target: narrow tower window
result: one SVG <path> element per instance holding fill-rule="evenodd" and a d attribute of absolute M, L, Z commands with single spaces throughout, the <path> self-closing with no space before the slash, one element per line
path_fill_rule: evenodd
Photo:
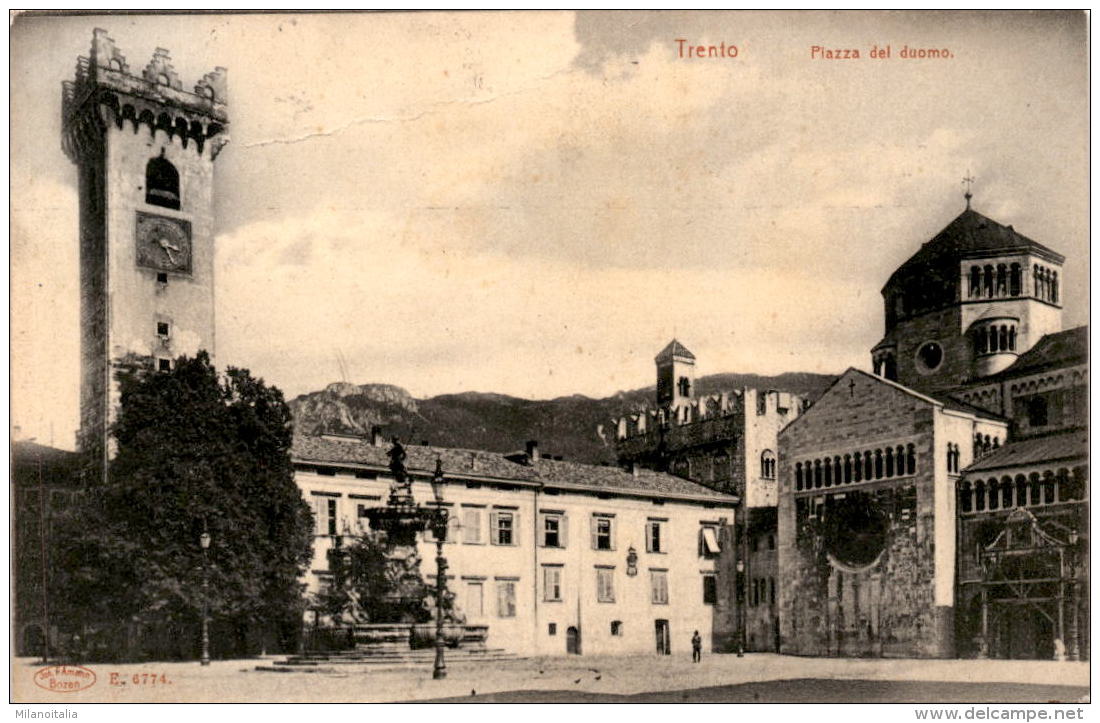
<path fill-rule="evenodd" d="M 165 158 L 162 150 L 161 156 L 152 159 L 148 162 L 146 172 L 146 203 L 178 210 L 180 205 L 179 173 L 172 163 Z"/>

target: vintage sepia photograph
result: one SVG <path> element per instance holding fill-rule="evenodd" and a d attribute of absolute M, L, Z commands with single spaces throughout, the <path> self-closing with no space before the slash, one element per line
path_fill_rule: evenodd
<path fill-rule="evenodd" d="M 1089 513 L 1090 17 L 1087 11 L 783 11 L 10 12 L 9 19 L 10 322 L 9 699 L 17 717 L 73 717 L 88 703 L 907 703 L 918 718 L 1009 718 L 1038 703 L 1048 719 L 1080 720 L 1090 697 L 1091 630 Z"/>

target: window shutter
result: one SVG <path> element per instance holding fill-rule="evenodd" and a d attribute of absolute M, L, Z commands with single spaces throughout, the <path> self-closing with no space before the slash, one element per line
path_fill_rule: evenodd
<path fill-rule="evenodd" d="M 568 546 L 568 517 L 563 515 L 559 519 L 559 543 L 560 547 L 564 548 Z"/>
<path fill-rule="evenodd" d="M 597 534 L 598 526 L 598 520 L 595 516 L 590 519 L 591 543 L 592 549 L 598 549 L 598 538 Z"/>
<path fill-rule="evenodd" d="M 490 544 L 499 544 L 498 529 L 498 513 L 492 511 L 489 516 Z"/>
<path fill-rule="evenodd" d="M 520 538 L 520 516 L 518 512 L 514 512 L 512 515 L 513 525 L 512 538 L 511 545 L 518 545 Z"/>
<path fill-rule="evenodd" d="M 610 539 L 609 550 L 615 550 L 616 548 L 615 540 L 616 534 L 616 523 L 614 518 L 609 518 L 609 533 Z"/>
<path fill-rule="evenodd" d="M 653 537 L 653 533 L 654 523 L 650 522 L 647 522 L 645 527 L 646 547 L 646 552 L 654 552 Z"/>

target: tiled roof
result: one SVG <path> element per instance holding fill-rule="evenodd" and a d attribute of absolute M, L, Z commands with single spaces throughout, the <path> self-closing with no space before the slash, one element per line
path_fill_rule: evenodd
<path fill-rule="evenodd" d="M 557 460 L 541 459 L 530 465 L 514 461 L 504 454 L 484 451 L 413 445 L 406 445 L 406 466 L 410 472 L 428 476 L 434 472 L 437 458 L 441 461 L 445 475 L 498 479 L 502 481 L 547 486 L 557 486 L 599 491 L 639 494 L 643 496 L 677 496 L 705 498 L 732 504 L 736 498 L 670 474 L 639 469 L 636 475 L 617 467 L 593 465 Z M 326 465 L 350 464 L 385 469 L 389 466 L 388 445 L 377 447 L 357 438 L 340 439 L 329 437 L 299 435 L 295 437 L 292 451 L 293 461 Z"/>
<path fill-rule="evenodd" d="M 1012 365 L 990 379 L 1004 379 L 1027 375 L 1027 374 L 1085 363 L 1088 358 L 1088 326 L 1081 326 L 1059 332 L 1045 335 L 1030 349 L 1019 357 Z"/>
<path fill-rule="evenodd" d="M 1085 459 L 1088 454 L 1088 434 L 1086 430 L 1072 430 L 1046 436 L 1021 440 L 1009 443 L 986 456 L 964 470 L 966 475 L 987 470 L 1022 466 L 1050 461 L 1067 460 L 1078 458 Z"/>
<path fill-rule="evenodd" d="M 981 418 L 999 421 L 1007 421 L 1005 417 L 995 413 L 970 404 L 953 398 L 942 393 L 934 393 L 930 395 L 944 404 L 945 409 L 964 412 Z"/>
<path fill-rule="evenodd" d="M 674 357 L 679 357 L 693 360 L 697 357 L 678 341 L 678 340 L 674 339 L 654 358 L 656 362 L 671 361 Z"/>
<path fill-rule="evenodd" d="M 924 267 L 934 265 L 944 259 L 956 259 L 987 256 L 1015 252 L 1036 252 L 1061 261 L 1065 258 L 1051 249 L 1017 232 L 1010 226 L 1003 226 L 968 207 L 908 260 L 895 272 L 895 276 L 915 266 Z"/>
<path fill-rule="evenodd" d="M 734 498 L 674 475 L 639 468 L 636 474 L 615 467 L 590 465 L 566 461 L 540 460 L 534 464 L 538 479 L 549 487 L 558 484 L 605 490 L 643 492 L 652 495 L 680 495 L 706 497 L 732 502 Z"/>

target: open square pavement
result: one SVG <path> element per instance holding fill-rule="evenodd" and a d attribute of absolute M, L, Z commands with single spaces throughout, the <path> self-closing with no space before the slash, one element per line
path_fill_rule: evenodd
<path fill-rule="evenodd" d="M 1076 703 L 1089 700 L 1089 664 L 1039 661 L 911 660 L 797 658 L 770 654 L 750 654 L 741 659 L 731 655 L 709 655 L 695 665 L 687 654 L 662 657 L 573 657 L 535 658 L 487 664 L 460 664 L 449 667 L 446 680 L 432 680 L 430 665 L 403 669 L 368 669 L 351 665 L 330 671 L 273 673 L 254 670 L 261 660 L 215 661 L 205 669 L 196 662 L 107 665 L 88 665 L 96 680 L 83 690 L 59 694 L 35 685 L 35 673 L 41 668 L 33 659 L 17 659 L 12 668 L 12 701 L 64 704 L 88 702 L 382 702 L 445 700 L 449 702 L 1052 702 Z"/>

